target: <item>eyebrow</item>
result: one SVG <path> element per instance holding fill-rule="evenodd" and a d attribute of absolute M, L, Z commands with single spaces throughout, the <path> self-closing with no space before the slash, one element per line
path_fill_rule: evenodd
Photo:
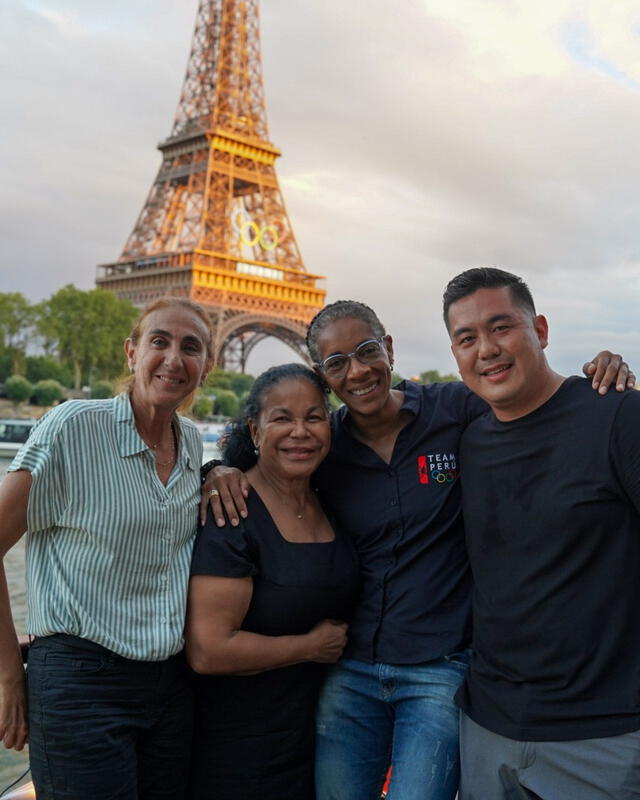
<path fill-rule="evenodd" d="M 275 407 L 269 410 L 269 414 L 278 413 L 283 413 L 292 414 L 291 409 L 284 407 Z M 306 413 L 313 411 L 320 410 L 324 410 L 324 406 L 318 404 L 307 409 Z"/>
<path fill-rule="evenodd" d="M 362 344 L 379 340 L 375 337 L 368 337 L 359 342 L 354 348 L 354 351 L 359 348 Z M 337 351 L 330 354 L 327 358 L 337 355 L 347 355 L 347 353 L 343 351 Z"/>
<path fill-rule="evenodd" d="M 486 323 L 490 325 L 503 320 L 513 320 L 514 318 L 512 314 L 506 313 L 499 313 L 501 314 L 496 314 L 489 318 Z M 466 326 L 462 326 L 458 328 L 453 331 L 453 335 L 454 337 L 458 336 L 463 333 L 471 331 L 478 326 L 472 326 L 468 325 Z"/>
<path fill-rule="evenodd" d="M 154 329 L 149 331 L 149 336 L 160 335 L 164 336 L 167 338 L 173 338 L 171 333 L 163 329 Z M 202 340 L 196 336 L 189 334 L 183 337 L 182 341 L 189 341 L 198 343 L 202 345 Z"/>

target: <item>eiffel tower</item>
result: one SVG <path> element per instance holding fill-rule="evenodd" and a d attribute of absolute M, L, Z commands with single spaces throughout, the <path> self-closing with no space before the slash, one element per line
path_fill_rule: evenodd
<path fill-rule="evenodd" d="M 325 302 L 324 277 L 307 273 L 287 214 L 274 166 L 280 152 L 269 140 L 260 55 L 258 0 L 200 0 L 187 70 L 171 134 L 158 147 L 162 154 L 162 163 L 140 215 L 118 261 L 98 266 L 97 284 L 140 306 L 164 294 L 187 296 L 205 307 L 213 320 L 215 364 L 226 369 L 244 371 L 248 355 L 256 344 L 268 336 L 278 338 L 308 361 L 304 339 L 307 323 Z"/>

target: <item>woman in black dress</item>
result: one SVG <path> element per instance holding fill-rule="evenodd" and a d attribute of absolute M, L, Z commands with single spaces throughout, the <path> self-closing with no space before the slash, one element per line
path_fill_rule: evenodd
<path fill-rule="evenodd" d="M 332 526 L 310 484 L 310 476 L 327 454 L 330 443 L 329 410 L 323 385 L 313 372 L 298 363 L 271 368 L 256 380 L 242 416 L 234 425 L 223 446 L 226 463 L 246 470 L 252 488 L 247 501 L 250 516 L 237 527 L 217 527 L 211 516 L 198 534 L 193 557 L 186 631 L 188 660 L 197 674 L 196 713 L 190 795 L 197 800 L 287 800 L 313 800 L 314 709 L 325 666 L 338 660 L 346 642 L 347 623 L 358 591 L 358 568 L 352 544 Z"/>

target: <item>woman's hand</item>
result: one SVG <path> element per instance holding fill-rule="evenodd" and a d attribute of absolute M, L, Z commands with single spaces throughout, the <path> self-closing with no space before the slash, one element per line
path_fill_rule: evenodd
<path fill-rule="evenodd" d="M 28 741 L 28 732 L 26 692 L 24 672 L 21 664 L 18 673 L 13 679 L 0 682 L 0 740 L 5 748 L 21 751 Z"/>
<path fill-rule="evenodd" d="M 253 581 L 251 577 L 233 578 L 204 575 L 193 575 L 190 580 L 189 598 L 185 632 L 187 660 L 194 671 L 201 674 L 224 674 L 247 675 L 310 661 L 333 663 L 340 657 L 346 643 L 347 623 L 333 620 L 322 620 L 305 634 L 273 636 L 255 633 L 241 628 L 253 596 Z"/>
<path fill-rule="evenodd" d="M 312 650 L 309 660 L 324 663 L 335 663 L 341 656 L 347 641 L 347 623 L 325 619 L 315 625 L 308 634 Z"/>
<path fill-rule="evenodd" d="M 636 377 L 620 354 L 614 354 L 606 350 L 597 354 L 593 360 L 583 365 L 583 373 L 588 377 L 592 377 L 592 386 L 594 390 L 598 390 L 600 395 L 605 395 L 610 387 L 614 385 L 617 391 L 621 392 L 625 390 L 634 388 L 636 383 Z"/>
<path fill-rule="evenodd" d="M 207 515 L 207 508 L 210 503 L 215 523 L 220 527 L 225 525 L 225 513 L 231 525 L 236 527 L 239 523 L 239 517 L 246 518 L 248 514 L 245 501 L 249 491 L 249 483 L 244 473 L 234 467 L 227 467 L 220 465 L 210 470 L 201 489 L 200 514 L 200 521 L 203 526 Z"/>

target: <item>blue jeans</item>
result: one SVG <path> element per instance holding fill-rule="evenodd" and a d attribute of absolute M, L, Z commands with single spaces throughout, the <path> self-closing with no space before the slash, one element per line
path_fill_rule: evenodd
<path fill-rule="evenodd" d="M 453 698 L 464 677 L 470 654 L 466 651 L 424 664 L 410 665 L 371 664 L 344 658 L 332 668 L 320 696 L 317 713 L 316 770 L 317 800 L 378 800 L 389 765 L 392 769 L 388 800 L 454 800 L 459 782 L 458 711 Z"/>
<path fill-rule="evenodd" d="M 125 659 L 94 643 L 72 636 L 57 634 L 36 639 L 30 648 L 27 672 L 29 711 L 29 750 L 32 775 L 39 800 L 177 800 L 184 797 L 188 775 L 192 722 L 192 695 L 191 678 L 182 655 L 158 662 L 144 662 Z"/>

